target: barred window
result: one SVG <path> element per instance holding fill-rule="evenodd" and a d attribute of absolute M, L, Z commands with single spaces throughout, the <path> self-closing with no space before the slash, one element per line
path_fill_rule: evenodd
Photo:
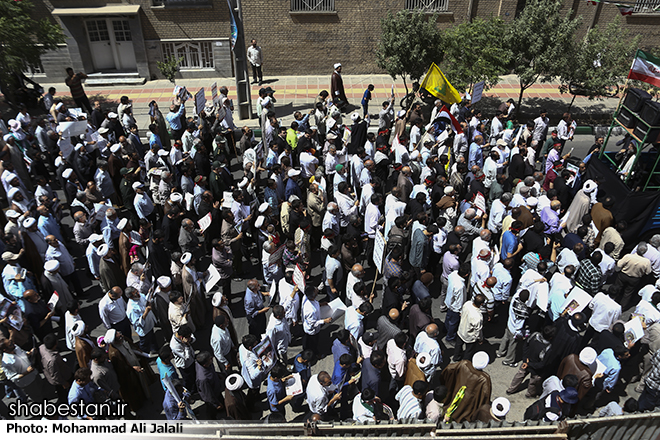
<path fill-rule="evenodd" d="M 636 13 L 643 13 L 660 12 L 660 0 L 637 0 L 633 12 Z"/>
<path fill-rule="evenodd" d="M 334 12 L 335 10 L 334 0 L 291 0 L 290 12 Z"/>
<path fill-rule="evenodd" d="M 435 12 L 444 12 L 448 11 L 448 0 L 406 0 L 405 8 L 409 10 L 419 10 L 432 13 Z"/>
<path fill-rule="evenodd" d="M 189 7 L 204 6 L 208 6 L 212 4 L 210 0 L 152 0 L 152 6 L 177 7 L 182 7 L 184 8 Z"/>
<path fill-rule="evenodd" d="M 214 68 L 213 51 L 212 42 L 203 41 L 203 42 L 188 42 L 162 42 L 162 54 L 165 59 L 172 57 L 181 59 L 180 65 L 181 69 L 197 69 Z"/>

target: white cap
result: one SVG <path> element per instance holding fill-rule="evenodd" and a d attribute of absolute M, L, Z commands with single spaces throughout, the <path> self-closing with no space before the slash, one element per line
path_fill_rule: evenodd
<path fill-rule="evenodd" d="M 55 108 L 58 110 L 59 110 L 65 105 L 61 102 L 57 104 Z"/>
<path fill-rule="evenodd" d="M 104 240 L 104 237 L 100 234 L 91 234 L 88 238 L 88 239 L 90 243 L 95 243 Z"/>
<path fill-rule="evenodd" d="M 123 230 L 128 224 L 128 220 L 127 218 L 123 218 L 118 222 L 117 227 L 119 230 Z"/>
<path fill-rule="evenodd" d="M 62 166 L 63 160 L 61 156 L 57 156 L 54 162 L 54 163 L 56 167 Z"/>
<path fill-rule="evenodd" d="M 75 322 L 71 329 L 72 334 L 74 337 L 78 337 L 84 334 L 85 328 L 85 323 L 81 320 Z"/>
<path fill-rule="evenodd" d="M 219 291 L 215 293 L 212 298 L 212 306 L 215 307 L 220 307 L 220 305 L 222 301 L 223 296 L 222 292 Z"/>
<path fill-rule="evenodd" d="M 78 151 L 83 148 L 83 144 L 81 143 L 79 143 L 75 145 L 74 150 L 77 151 Z"/>
<path fill-rule="evenodd" d="M 13 187 L 8 191 L 7 195 L 10 200 L 13 199 L 14 196 L 20 192 L 19 188 L 15 187 Z"/>
<path fill-rule="evenodd" d="M 526 199 L 526 204 L 531 207 L 536 207 L 538 204 L 538 199 L 535 197 L 530 197 Z"/>
<path fill-rule="evenodd" d="M 97 250 L 97 255 L 101 257 L 103 257 L 107 255 L 109 251 L 109 248 L 107 244 L 102 244 Z"/>
<path fill-rule="evenodd" d="M 480 351 L 475 354 L 472 359 L 472 363 L 475 369 L 479 370 L 483 370 L 488 365 L 490 360 L 488 354 L 484 351 Z"/>
<path fill-rule="evenodd" d="M 10 209 L 6 211 L 5 214 L 7 218 L 18 218 L 22 215 L 21 214 L 14 210 Z"/>
<path fill-rule="evenodd" d="M 104 134 L 109 132 L 109 129 L 105 127 L 101 127 L 96 131 L 100 134 Z"/>
<path fill-rule="evenodd" d="M 510 402 L 507 398 L 503 397 L 499 397 L 493 401 L 491 408 L 492 412 L 496 417 L 501 418 L 505 417 L 509 411 L 511 406 Z"/>
<path fill-rule="evenodd" d="M 241 389 L 244 383 L 244 379 L 237 373 L 236 373 L 229 375 L 226 379 L 225 384 L 226 388 L 230 391 L 236 391 Z"/>
<path fill-rule="evenodd" d="M 260 228 L 262 227 L 265 221 L 265 217 L 263 216 L 258 216 L 255 222 L 255 227 Z"/>
<path fill-rule="evenodd" d="M 589 194 L 595 190 L 597 189 L 597 184 L 592 180 L 587 180 L 584 185 L 582 189 L 585 194 Z"/>
<path fill-rule="evenodd" d="M 138 181 L 137 181 L 132 184 L 132 187 L 134 190 L 140 188 L 144 188 L 144 184 L 142 182 Z"/>
<path fill-rule="evenodd" d="M 294 169 L 290 169 L 288 172 L 288 176 L 290 177 L 294 177 L 300 175 L 302 171 Z"/>
<path fill-rule="evenodd" d="M 112 153 L 116 153 L 120 151 L 121 147 L 121 145 L 117 143 L 118 144 L 113 144 L 110 149 Z"/>
<path fill-rule="evenodd" d="M 181 202 L 183 200 L 183 196 L 179 193 L 177 192 L 175 192 L 171 194 L 170 199 L 173 201 L 171 202 L 177 203 Z"/>
<path fill-rule="evenodd" d="M 62 174 L 62 176 L 66 179 L 70 178 L 73 173 L 73 169 L 71 168 L 67 168 Z"/>
<path fill-rule="evenodd" d="M 359 114 L 356 112 L 355 112 L 351 115 L 351 119 L 354 121 L 358 121 L 360 118 Z"/>
<path fill-rule="evenodd" d="M 36 219 L 32 217 L 27 217 L 23 222 L 23 227 L 27 229 L 31 227 L 35 224 L 36 224 Z"/>
<path fill-rule="evenodd" d="M 172 282 L 170 277 L 164 276 L 160 276 L 157 280 L 158 285 L 162 288 L 166 288 L 170 286 L 171 286 Z"/>
<path fill-rule="evenodd" d="M 107 116 L 108 116 L 109 119 L 114 119 L 118 117 L 118 114 L 113 112 L 109 112 Z"/>
<path fill-rule="evenodd" d="M 192 253 L 188 252 L 185 252 L 181 257 L 180 262 L 185 265 L 189 263 L 192 259 Z"/>
<path fill-rule="evenodd" d="M 579 358 L 580 362 L 587 366 L 591 367 L 595 362 L 597 358 L 597 354 L 595 350 L 594 349 L 590 347 L 585 347 L 579 354 Z"/>
<path fill-rule="evenodd" d="M 248 184 L 248 180 L 247 177 L 245 177 L 238 183 L 238 187 L 240 188 L 244 188 Z"/>
<path fill-rule="evenodd" d="M 448 186 L 444 188 L 444 194 L 446 195 L 450 195 L 454 190 L 453 186 Z"/>
<path fill-rule="evenodd" d="M 60 266 L 60 264 L 58 260 L 53 259 L 45 262 L 44 267 L 45 271 L 53 272 L 57 270 Z"/>
<path fill-rule="evenodd" d="M 259 205 L 258 211 L 261 213 L 262 213 L 266 212 L 269 206 L 270 206 L 267 202 L 263 202 L 263 203 Z"/>

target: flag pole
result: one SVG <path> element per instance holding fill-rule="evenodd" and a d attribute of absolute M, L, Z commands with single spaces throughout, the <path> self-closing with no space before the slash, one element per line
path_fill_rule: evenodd
<path fill-rule="evenodd" d="M 618 115 L 619 109 L 623 100 L 623 98 L 626 94 L 630 77 L 630 72 L 631 74 L 635 61 L 636 61 L 638 52 L 637 51 L 634 59 L 633 59 L 629 73 L 624 84 L 623 90 L 621 94 L 619 102 L 617 106 L 617 109 L 615 114 Z"/>

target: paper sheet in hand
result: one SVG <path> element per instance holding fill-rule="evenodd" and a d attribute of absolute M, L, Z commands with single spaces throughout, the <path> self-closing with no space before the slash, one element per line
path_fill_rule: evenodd
<path fill-rule="evenodd" d="M 484 195 L 479 192 L 478 192 L 473 201 L 473 203 L 474 207 L 482 212 L 482 214 L 486 214 L 486 203 Z"/>
<path fill-rule="evenodd" d="M 300 266 L 298 265 L 297 264 L 294 270 L 293 277 L 294 284 L 298 287 L 300 291 L 304 292 L 305 290 L 306 284 L 305 279 L 305 275 Z"/>
<path fill-rule="evenodd" d="M 571 316 L 576 313 L 583 311 L 593 299 L 593 297 L 579 287 L 574 287 L 570 292 L 568 297 L 567 297 L 562 305 L 562 311 L 568 309 L 568 315 Z"/>
<path fill-rule="evenodd" d="M 351 136 L 351 131 L 347 126 L 344 130 L 343 138 L 342 139 L 344 143 L 344 144 L 348 144 L 350 142 Z"/>
<path fill-rule="evenodd" d="M 223 194 L 222 208 L 231 208 L 232 205 L 234 201 L 233 197 L 233 193 L 230 191 L 224 191 Z"/>
<path fill-rule="evenodd" d="M 48 306 L 50 310 L 54 310 L 56 306 L 59 299 L 59 293 L 58 295 L 57 291 L 54 291 L 48 302 Z"/>
<path fill-rule="evenodd" d="M 624 324 L 624 336 L 627 343 L 632 344 L 636 342 L 644 336 L 644 332 L 642 322 L 639 317 L 635 317 L 629 321 Z"/>
<path fill-rule="evenodd" d="M 596 371 L 594 372 L 592 381 L 594 385 L 597 379 L 597 377 L 595 376 L 602 374 L 606 371 L 606 367 L 600 360 L 596 359 Z"/>
<path fill-rule="evenodd" d="M 206 292 L 210 292 L 213 287 L 217 284 L 220 279 L 220 275 L 218 271 L 212 263 L 208 268 L 208 276 L 205 283 Z"/>
<path fill-rule="evenodd" d="M 286 387 L 286 391 L 287 395 L 295 396 L 303 393 L 302 381 L 299 373 L 293 373 L 292 375 L 293 377 L 288 379 L 285 383 Z"/>
<path fill-rule="evenodd" d="M 3 319 L 8 313 L 12 305 L 12 302 L 5 298 L 0 298 L 0 319 Z"/>
<path fill-rule="evenodd" d="M 261 360 L 263 365 L 260 370 L 267 373 L 274 365 L 277 359 L 277 357 L 273 346 L 268 336 L 265 336 L 263 340 L 253 348 L 253 353 Z"/>
<path fill-rule="evenodd" d="M 285 250 L 285 245 L 281 245 L 278 249 L 269 256 L 269 265 L 271 265 L 278 261 L 282 258 L 284 250 Z"/>
<path fill-rule="evenodd" d="M 23 320 L 23 316 L 20 308 L 16 307 L 7 317 L 10 324 L 14 328 L 19 331 L 22 329 L 24 323 Z"/>
<path fill-rule="evenodd" d="M 95 214 L 95 218 L 100 221 L 101 221 L 105 218 L 105 214 L 108 209 L 112 207 L 111 205 L 105 204 L 94 204 Z"/>
<path fill-rule="evenodd" d="M 194 195 L 190 193 L 186 193 L 184 197 L 185 204 L 186 206 L 186 210 L 191 211 L 193 210 L 193 207 Z"/>
<path fill-rule="evenodd" d="M 212 216 L 210 212 L 199 220 L 198 219 L 198 224 L 202 233 L 211 225 L 212 221 Z"/>
<path fill-rule="evenodd" d="M 83 112 L 84 111 L 80 108 L 68 108 L 67 110 L 73 117 L 77 118 L 82 116 L 83 117 L 87 118 L 87 113 Z"/>
<path fill-rule="evenodd" d="M 342 301 L 341 299 L 337 298 L 325 305 L 320 308 L 321 319 L 325 319 L 329 317 L 334 321 L 340 317 L 344 314 L 347 307 Z"/>
<path fill-rule="evenodd" d="M 58 133 L 62 131 L 63 137 L 72 137 L 79 136 L 86 133 L 87 127 L 87 121 L 72 121 L 68 122 L 61 122 L 56 129 Z"/>

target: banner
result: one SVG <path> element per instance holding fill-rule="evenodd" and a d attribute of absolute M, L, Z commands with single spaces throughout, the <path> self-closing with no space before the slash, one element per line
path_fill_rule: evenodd
<path fill-rule="evenodd" d="M 421 87 L 427 90 L 431 94 L 437 98 L 449 104 L 460 103 L 462 99 L 459 92 L 451 85 L 437 65 L 433 62 L 421 83 Z"/>
<path fill-rule="evenodd" d="M 195 95 L 195 110 L 197 115 L 199 115 L 201 111 L 205 109 L 206 103 L 205 92 L 204 88 L 201 88 Z"/>
<path fill-rule="evenodd" d="M 660 88 L 660 59 L 655 57 L 652 55 L 641 50 L 638 50 L 629 73 L 628 78 L 642 81 Z"/>
<path fill-rule="evenodd" d="M 229 9 L 230 19 L 231 32 L 230 41 L 231 49 L 234 50 L 238 35 L 238 31 L 236 23 L 234 18 L 232 5 L 231 4 L 230 0 L 227 0 L 228 5 Z"/>
<path fill-rule="evenodd" d="M 476 84 L 475 85 L 473 89 L 473 94 L 472 98 L 471 103 L 474 104 L 478 102 L 482 99 L 483 89 L 484 89 L 485 81 L 481 81 Z"/>

